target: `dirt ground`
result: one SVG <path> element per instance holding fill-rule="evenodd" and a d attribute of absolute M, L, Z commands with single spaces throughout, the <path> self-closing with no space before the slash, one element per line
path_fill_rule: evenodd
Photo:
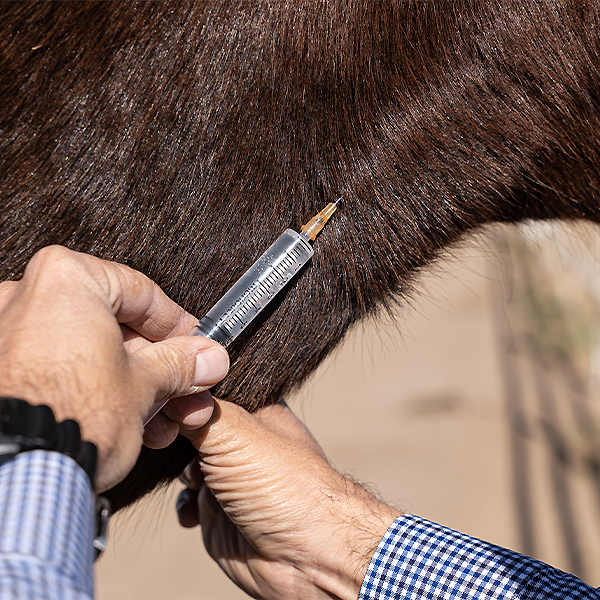
<path fill-rule="evenodd" d="M 289 403 L 307 423 L 335 465 L 379 491 L 383 498 L 402 509 L 506 547 L 528 552 L 564 570 L 578 572 L 589 584 L 600 586 L 600 506 L 595 429 L 583 435 L 563 412 L 567 394 L 526 357 L 513 351 L 517 334 L 506 335 L 505 310 L 497 306 L 502 293 L 498 282 L 510 269 L 498 270 L 498 250 L 488 240 L 467 242 L 449 259 L 439 263 L 421 281 L 419 294 L 411 307 L 400 310 L 397 324 L 373 322 L 350 333 L 342 349 L 329 359 Z M 98 599 L 183 599 L 226 600 L 248 598 L 225 577 L 204 551 L 199 530 L 182 530 L 175 521 L 174 500 L 179 486 L 154 497 L 111 522 L 110 544 L 95 570 Z M 559 409 L 555 426 L 547 406 L 535 404 L 545 382 L 553 392 Z M 585 395 L 592 416 L 597 415 L 600 396 L 593 390 Z"/>

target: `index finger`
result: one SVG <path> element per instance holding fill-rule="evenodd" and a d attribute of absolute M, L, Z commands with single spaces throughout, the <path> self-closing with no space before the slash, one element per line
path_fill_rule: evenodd
<path fill-rule="evenodd" d="M 117 263 L 94 259 L 100 263 L 100 267 L 105 271 L 108 287 L 107 294 L 118 322 L 127 326 L 151 341 L 158 341 L 176 336 L 187 335 L 197 323 L 198 319 L 186 311 L 166 295 L 158 285 L 142 273 L 124 265 Z"/>
<path fill-rule="evenodd" d="M 39 251 L 31 260 L 25 272 L 23 282 L 31 280 L 39 282 L 43 279 L 53 290 L 62 289 L 62 293 L 70 293 L 75 281 L 81 284 L 112 312 L 118 322 L 129 327 L 151 341 L 160 341 L 171 337 L 185 335 L 195 326 L 198 320 L 166 296 L 157 284 L 140 272 L 121 264 L 104 260 L 59 246 L 50 246 Z"/>

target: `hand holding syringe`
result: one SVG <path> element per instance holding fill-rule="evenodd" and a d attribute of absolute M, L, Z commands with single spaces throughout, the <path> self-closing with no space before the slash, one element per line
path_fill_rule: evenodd
<path fill-rule="evenodd" d="M 301 229 L 301 233 L 288 229 L 276 240 L 199 322 L 189 335 L 204 336 L 214 340 L 227 348 L 308 261 L 315 252 L 309 242 L 313 240 L 336 210 L 339 199 L 334 203 L 330 203 L 306 224 Z M 153 407 L 145 423 L 146 425 L 166 403 L 166 401 L 157 404 Z"/>

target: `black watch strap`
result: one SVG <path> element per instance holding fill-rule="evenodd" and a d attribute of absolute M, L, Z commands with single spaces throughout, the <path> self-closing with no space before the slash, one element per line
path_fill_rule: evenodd
<path fill-rule="evenodd" d="M 72 458 L 81 466 L 88 476 L 93 488 L 97 462 L 97 448 L 93 443 L 81 440 L 80 426 L 74 420 L 67 420 L 57 423 L 51 408 L 45 405 L 32 405 L 24 400 L 10 397 L 0 397 L 0 465 L 22 452 L 40 449 L 59 452 Z"/>

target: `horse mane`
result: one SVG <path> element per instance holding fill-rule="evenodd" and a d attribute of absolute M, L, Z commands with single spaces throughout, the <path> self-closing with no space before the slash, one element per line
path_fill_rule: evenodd
<path fill-rule="evenodd" d="M 1 279 L 18 278 L 33 253 L 52 242 L 129 265 L 147 274 L 187 310 L 201 317 L 287 226 L 295 229 L 329 202 L 344 194 L 339 211 L 315 243 L 316 254 L 300 278 L 231 346 L 231 373 L 212 392 L 254 411 L 300 386 L 357 321 L 390 308 L 407 296 L 417 273 L 469 230 L 490 222 L 556 218 L 599 220 L 599 8 L 592 1 L 472 0 L 337 0 L 213 0 L 156 2 L 3 2 L 0 43 L 0 229 L 2 233 Z M 195 452 L 183 437 L 164 451 L 144 448 L 135 470 L 109 494 L 116 510 L 177 475 Z"/>

